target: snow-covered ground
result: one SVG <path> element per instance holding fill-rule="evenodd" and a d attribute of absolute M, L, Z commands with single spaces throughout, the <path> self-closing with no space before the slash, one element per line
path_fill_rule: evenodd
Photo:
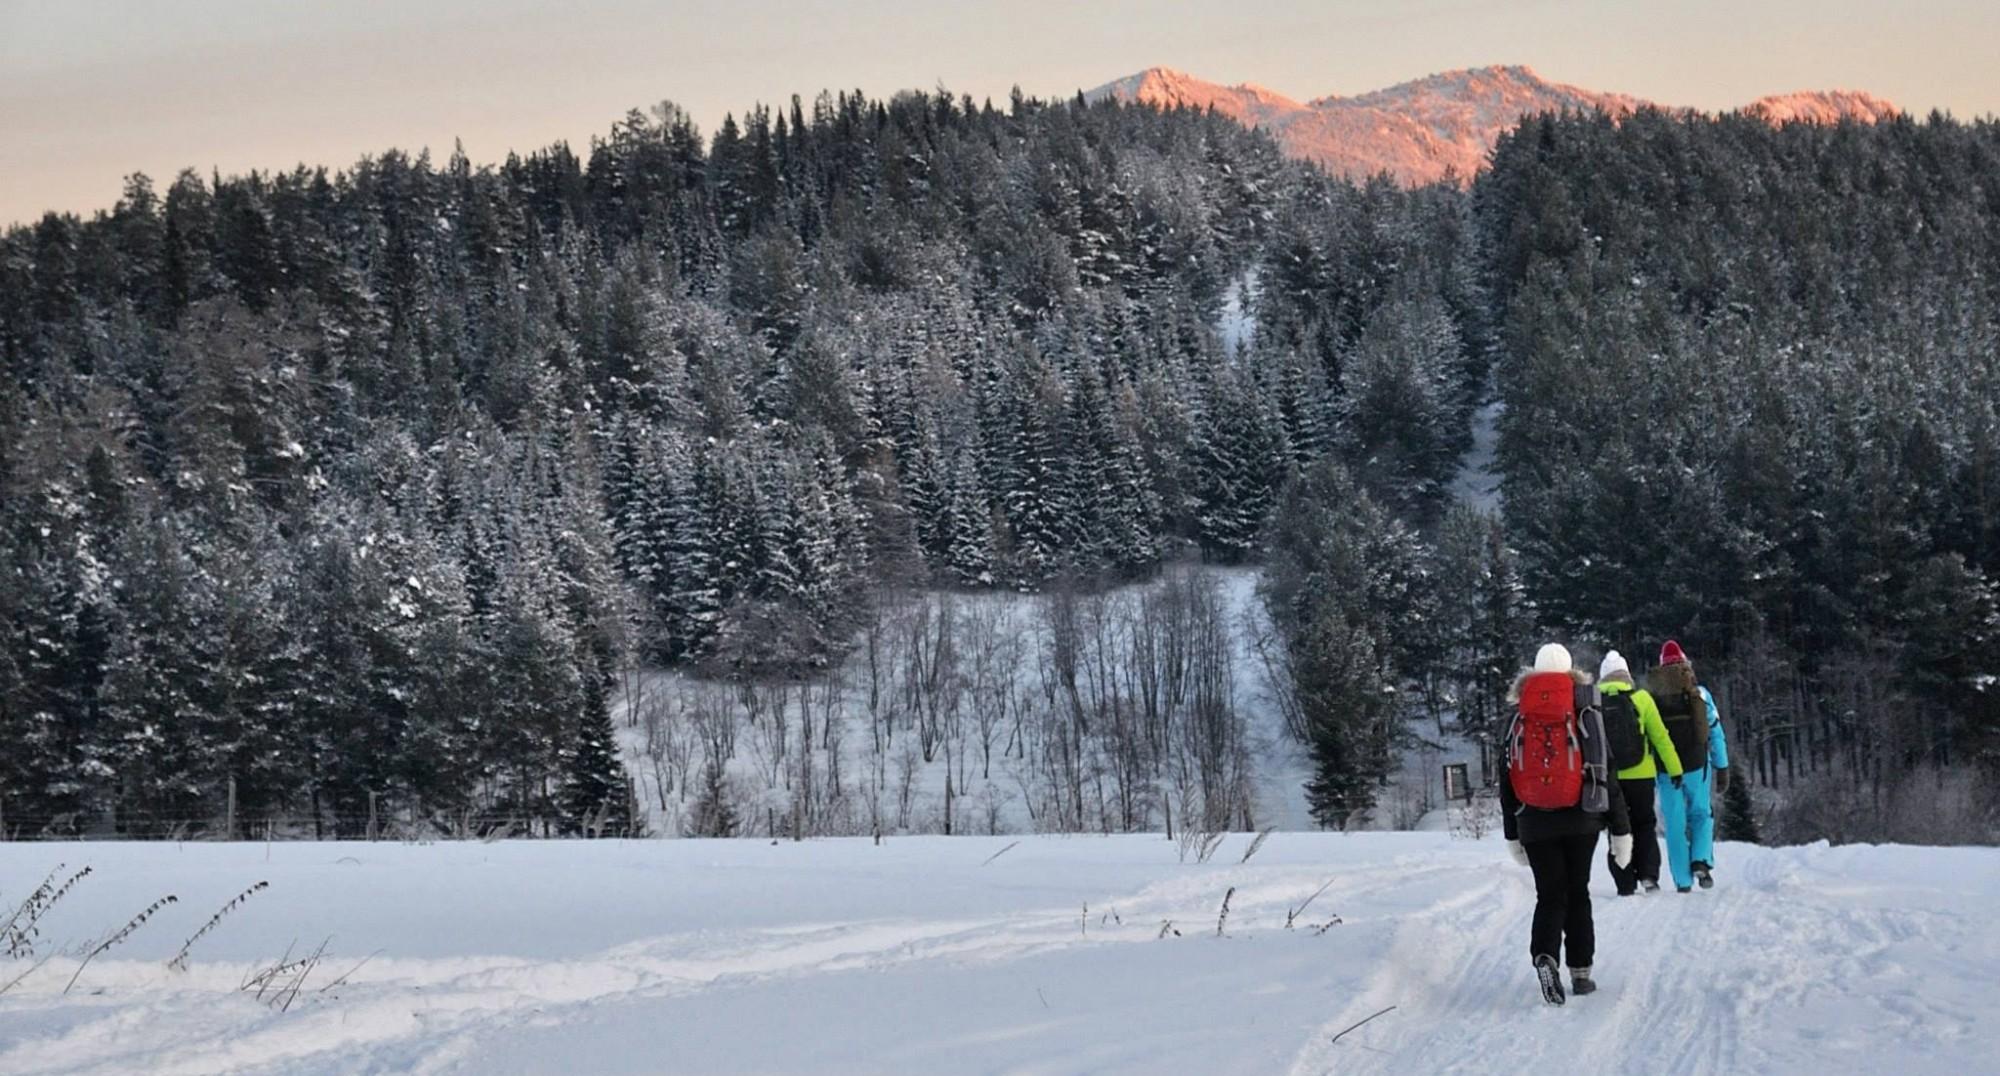
<path fill-rule="evenodd" d="M 1258 643 L 1270 630 L 1257 592 L 1261 569 L 1185 566 L 1199 579 L 1212 586 L 1229 644 L 1230 705 L 1241 717 L 1251 759 L 1250 770 L 1255 826 L 1297 831 L 1315 828 L 1302 791 L 1310 766 L 1303 746 L 1286 732 Z M 648 758 L 646 730 L 633 714 L 634 697 L 680 714 L 683 702 L 706 690 L 733 699 L 735 687 L 680 673 L 654 670 L 623 680 L 614 709 L 625 761 L 651 834 L 679 835 L 691 792 L 689 783 L 676 783 Z M 1044 656 L 1052 642 L 1040 595 L 1000 592 L 920 592 L 907 598 L 919 602 L 947 601 L 954 617 L 985 623 L 1011 646 L 1013 664 L 1001 693 L 1034 702 L 1055 692 Z M 1034 832 L 1021 790 L 1040 779 L 1038 758 L 1011 755 L 996 746 L 990 772 L 963 773 L 958 783 L 960 830 L 987 831 L 983 802 L 993 797 L 992 829 L 1001 834 Z M 867 709 L 871 695 L 867 649 L 859 639 L 832 678 L 839 695 L 831 711 L 845 731 L 837 738 L 850 784 L 885 759 L 874 757 Z M 737 712 L 737 752 L 729 767 L 751 833 L 769 813 L 782 821 L 788 813 L 790 773 L 761 759 L 757 731 Z M 938 833 L 948 764 L 942 756 L 927 763 L 912 759 L 914 792 L 909 830 Z M 1168 575 L 1085 597 L 1085 603 L 1100 603 L 1116 640 L 1131 628 L 1125 621 L 1142 595 L 1172 584 Z M 1008 722 L 1002 722 L 997 743 L 1009 742 Z M 1398 828 L 1378 813 L 1376 828 Z M 979 704 L 969 699 L 963 706 L 968 715 Z M 970 671 L 961 668 L 957 681 L 963 685 Z M 887 759 L 891 771 L 900 759 Z"/>
<path fill-rule="evenodd" d="M 1206 865 L 1181 862 L 1175 845 L 1159 837 L 895 838 L 772 843 L 688 841 L 396 844 L 0 844 L 0 885 L 10 906 L 59 862 L 94 868 L 40 923 L 42 953 L 99 937 L 163 894 L 180 899 L 87 967 L 65 997 L 76 958 L 0 959 L 0 985 L 30 973 L 0 998 L 0 1073 L 164 1073 L 1329 1072 L 1527 1071 L 1556 1061 L 1568 1072 L 1987 1072 L 2000 1052 L 2000 933 L 1991 904 L 2000 887 L 2000 850 L 1724 846 L 1715 891 L 1617 900 L 1599 874 L 1600 993 L 1548 1010 L 1535 998 L 1524 952 L 1532 889 L 1495 839 L 1456 840 L 1445 834 L 1277 834 L 1241 865 L 1250 837 L 1232 836 Z M 238 988 L 258 967 L 329 939 L 326 957 L 284 1012 Z M 261 879 L 271 882 L 197 944 L 185 973 L 164 966 L 184 940 L 233 895 Z M 1394 1009 L 1335 1042 L 1336 1033 L 1390 1006 Z M 1327 886 L 1288 930 L 1287 912 Z M 1233 886 L 1222 937 L 1217 914 Z"/>
<path fill-rule="evenodd" d="M 1234 357 L 1244 354 L 1255 337 L 1257 322 L 1257 302 L 1261 289 L 1261 282 L 1257 270 L 1253 268 L 1241 274 L 1232 281 L 1225 293 L 1223 306 L 1218 317 L 1215 328 L 1221 340 L 1225 354 Z"/>
<path fill-rule="evenodd" d="M 1461 462 L 1460 468 L 1452 483 L 1452 492 L 1459 499 L 1483 511 L 1490 513 L 1498 512 L 1501 505 L 1500 476 L 1495 466 L 1498 446 L 1498 421 L 1505 404 L 1496 398 L 1473 411 L 1471 423 L 1472 442 Z"/>

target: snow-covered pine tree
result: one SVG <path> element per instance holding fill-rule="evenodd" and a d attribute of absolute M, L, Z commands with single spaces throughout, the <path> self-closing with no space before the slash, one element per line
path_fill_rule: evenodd
<path fill-rule="evenodd" d="M 948 540 L 942 558 L 951 579 L 961 585 L 983 587 L 995 584 L 996 547 L 993 529 L 994 513 L 980 479 L 980 469 L 971 447 L 959 451 L 951 460 L 950 482 L 947 490 L 944 534 Z"/>
<path fill-rule="evenodd" d="M 1000 450 L 1006 459 L 998 469 L 1004 483 L 992 490 L 997 494 L 1012 537 L 1010 575 L 1015 585 L 1032 590 L 1057 573 L 1070 561 L 1076 509 L 1066 480 L 1070 455 L 1059 442 L 1063 388 L 1053 373 L 1033 355 L 1002 383 L 1006 394 L 1002 405 L 1014 424 Z"/>
<path fill-rule="evenodd" d="M 1276 366 L 1278 372 L 1274 389 L 1275 404 L 1292 463 L 1303 468 L 1327 451 L 1334 439 L 1336 407 L 1321 364 L 1305 357 L 1295 350 L 1286 348 L 1273 355 L 1262 355 L 1258 361 Z"/>
<path fill-rule="evenodd" d="M 1328 458 L 1296 476 L 1285 488 L 1270 528 L 1270 564 L 1259 591 L 1283 647 L 1284 704 L 1293 725 L 1305 741 L 1315 763 L 1307 794 L 1317 821 L 1337 827 L 1372 805 L 1375 787 L 1390 765 L 1399 716 L 1394 688 L 1416 669 L 1397 671 L 1395 660 L 1422 660 L 1428 626 L 1399 606 L 1412 596 L 1411 567 L 1418 563 L 1412 539 L 1374 504 L 1337 461 Z"/>
<path fill-rule="evenodd" d="M 725 601 L 725 540 L 720 530 L 724 476 L 712 449 L 695 455 L 676 438 L 669 438 L 661 457 L 661 559 L 652 596 L 653 606 L 662 635 L 656 651 L 671 661 L 701 656 L 714 638 Z"/>
<path fill-rule="evenodd" d="M 582 679 L 579 707 L 566 731 L 561 755 L 565 767 L 561 801 L 566 832 L 610 836 L 630 836 L 632 828 L 627 773 L 623 764 L 611 715 L 610 677 L 586 673 Z"/>
<path fill-rule="evenodd" d="M 1283 476 L 1284 448 L 1281 427 L 1266 406 L 1256 386 L 1246 375 L 1225 367 L 1210 383 L 1194 446 L 1192 471 L 1198 535 L 1207 554 L 1226 563 L 1240 563 L 1253 555 Z"/>
<path fill-rule="evenodd" d="M 1441 303 L 1431 299 L 1393 301 L 1374 312 L 1341 369 L 1341 436 L 1350 463 L 1378 501 L 1411 512 L 1434 512 L 1467 442 L 1460 381 L 1464 364 L 1456 328 Z"/>

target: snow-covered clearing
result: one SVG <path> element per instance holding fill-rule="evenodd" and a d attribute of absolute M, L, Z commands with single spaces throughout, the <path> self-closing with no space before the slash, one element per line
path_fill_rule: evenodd
<path fill-rule="evenodd" d="M 1989 1070 L 2000 1040 L 1992 1014 L 2000 977 L 1999 850 L 1724 846 L 1715 891 L 1617 900 L 1599 875 L 1600 992 L 1553 1011 L 1535 999 L 1524 952 L 1532 889 L 1498 843 L 1424 834 L 1279 834 L 1243 865 L 1249 836 L 1231 836 L 1206 865 L 1180 862 L 1175 845 L 1157 836 L 893 838 L 889 840 L 343 844 L 0 844 L 0 896 L 10 906 L 59 862 L 94 868 L 41 922 L 42 953 L 104 935 L 164 893 L 180 897 L 61 993 L 78 962 L 59 954 L 0 998 L 0 1073 L 263 1072 L 645 1073 L 828 1072 L 1517 1072 L 1559 1059 L 1567 1072 L 1961 1072 Z M 259 966 L 330 940 L 327 957 L 283 1013 L 237 988 Z M 271 882 L 197 945 L 186 973 L 164 963 L 228 898 L 260 879 Z M 0 955 L 0 986 L 34 964 Z M 1325 883 L 1327 888 L 1288 930 L 1287 913 Z M 1333 1043 L 1334 1034 L 1393 1004 L 1392 1011 Z M 1216 936 L 1219 907 L 1234 886 L 1223 937 Z"/>
<path fill-rule="evenodd" d="M 839 724 L 823 753 L 840 752 L 838 771 L 821 760 L 822 773 L 843 773 L 842 813 L 816 832 L 829 836 L 869 833 L 868 799 L 879 796 L 887 832 L 943 833 L 946 775 L 956 765 L 956 833 L 1016 834 L 1058 828 L 1032 816 L 1026 801 L 1048 784 L 1045 761 L 1021 730 L 1052 708 L 1067 705 L 1051 664 L 1054 643 L 1045 594 L 921 591 L 882 599 L 884 625 L 879 681 L 864 636 L 823 680 L 832 693 L 823 716 Z M 1259 643 L 1270 631 L 1257 591 L 1260 569 L 1178 565 L 1154 579 L 1079 596 L 1085 647 L 1101 647 L 1102 670 L 1132 666 L 1130 646 L 1143 599 L 1173 585 L 1183 571 L 1213 595 L 1217 631 L 1227 639 L 1222 665 L 1227 708 L 1239 719 L 1246 748 L 1252 826 L 1288 830 L 1313 829 L 1303 790 L 1309 767 L 1304 747 L 1285 731 Z M 614 710 L 624 757 L 649 833 L 681 834 L 701 764 L 689 715 L 707 704 L 735 729 L 729 771 L 746 834 L 784 835 L 795 792 L 795 766 L 775 756 L 769 722 L 752 721 L 738 704 L 740 685 L 654 669 L 624 679 Z M 910 617 L 927 604 L 933 617 L 955 623 L 955 671 L 939 678 L 949 692 L 956 748 L 924 760 L 907 733 L 887 744 L 873 736 L 870 709 L 877 699 L 906 689 Z M 1085 683 L 1083 705 L 1095 708 L 1102 683 Z M 1144 792 L 1149 817 L 1169 782 Z M 911 794 L 899 809 L 897 790 L 905 765 Z M 990 731 L 990 753 L 979 750 L 982 729 Z M 682 744 L 678 774 L 670 750 L 673 743 Z M 910 721 L 908 705 L 893 723 L 903 729 Z"/>
<path fill-rule="evenodd" d="M 1244 354 L 1255 337 L 1257 325 L 1257 302 L 1261 289 L 1259 272 L 1253 268 L 1242 273 L 1232 281 L 1225 293 L 1223 305 L 1218 317 L 1215 328 L 1222 342 L 1225 354 L 1234 357 Z"/>
<path fill-rule="evenodd" d="M 1497 513 L 1501 507 L 1500 476 L 1496 466 L 1498 446 L 1498 421 L 1505 404 L 1496 399 L 1482 405 L 1473 412 L 1471 423 L 1472 442 L 1461 462 L 1460 468 L 1452 483 L 1452 493 L 1460 500 L 1484 512 Z"/>

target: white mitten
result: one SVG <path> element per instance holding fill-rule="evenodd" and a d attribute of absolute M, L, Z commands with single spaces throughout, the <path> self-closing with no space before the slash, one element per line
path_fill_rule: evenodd
<path fill-rule="evenodd" d="M 1629 835 L 1615 835 L 1610 838 L 1610 847 L 1613 860 L 1618 867 L 1622 869 L 1628 867 L 1631 861 L 1633 845 L 1633 836 Z"/>
<path fill-rule="evenodd" d="M 1521 866 L 1526 867 L 1530 866 L 1530 861 L 1523 844 L 1518 840 L 1511 840 L 1507 842 L 1512 858 Z"/>

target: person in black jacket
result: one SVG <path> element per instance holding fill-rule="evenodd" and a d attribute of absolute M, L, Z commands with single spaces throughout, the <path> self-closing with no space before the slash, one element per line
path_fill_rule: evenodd
<path fill-rule="evenodd" d="M 1545 1001 L 1559 1005 L 1566 1000 L 1556 961 L 1566 955 L 1573 990 L 1578 996 L 1593 992 L 1594 928 L 1588 886 L 1599 831 L 1609 826 L 1613 861 L 1622 868 L 1630 863 L 1632 848 L 1630 817 L 1618 782 L 1611 777 L 1601 714 L 1587 673 L 1574 669 L 1567 649 L 1553 642 L 1541 648 L 1533 668 L 1520 673 L 1508 700 L 1518 704 L 1521 685 L 1532 673 L 1567 673 L 1575 683 L 1575 702 L 1585 769 L 1583 795 L 1576 807 L 1543 809 L 1523 805 L 1508 778 L 1499 783 L 1504 833 L 1515 860 L 1533 871 L 1536 893 L 1529 951 Z M 1509 736 L 1510 759 L 1515 745 Z"/>

